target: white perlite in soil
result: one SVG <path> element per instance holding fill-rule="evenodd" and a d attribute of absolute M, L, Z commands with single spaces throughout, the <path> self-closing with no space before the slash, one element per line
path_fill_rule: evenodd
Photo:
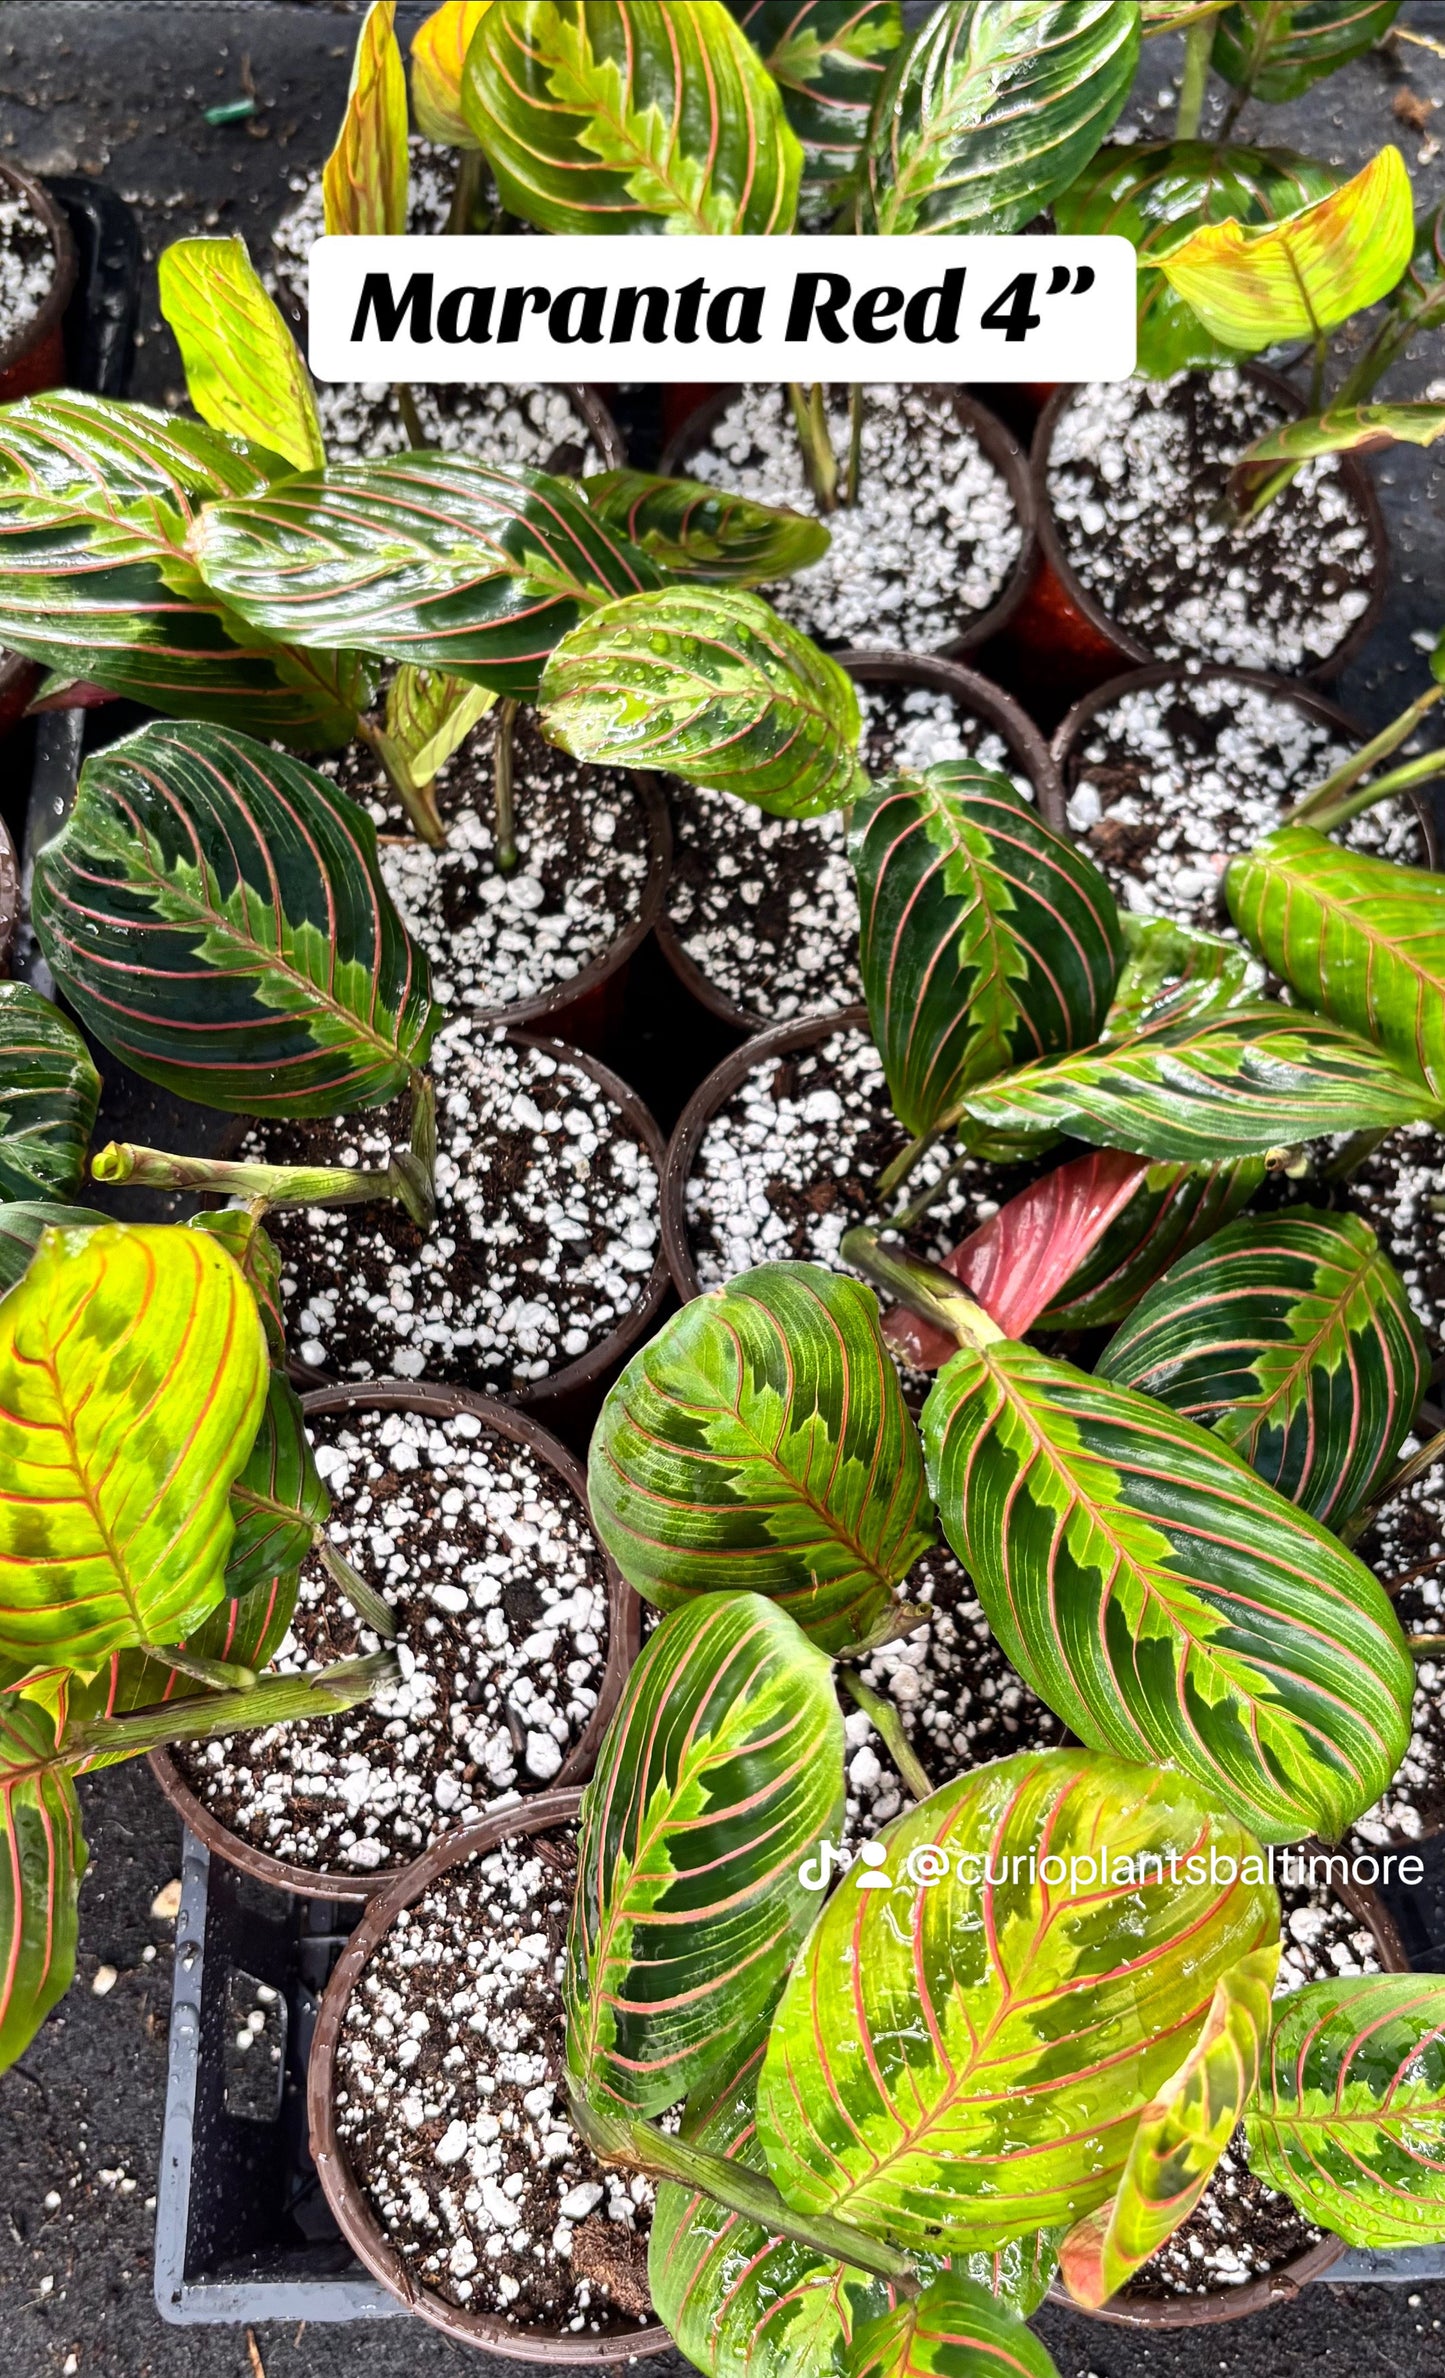
<path fill-rule="evenodd" d="M 965 631 L 999 598 L 1022 549 L 1023 535 L 1007 483 L 943 393 L 934 389 L 870 385 L 866 389 L 859 502 L 827 515 L 832 545 L 819 563 L 762 592 L 781 614 L 827 645 L 890 644 L 917 651 L 942 646 Z M 678 466 L 684 474 L 770 503 L 815 512 L 785 388 L 753 383 L 740 391 L 698 448 Z M 841 459 L 848 453 L 848 391 L 841 387 L 830 394 L 833 443 Z"/>
<path fill-rule="evenodd" d="M 1445 1463 L 1439 1463 L 1397 1496 L 1355 1548 L 1391 1597 L 1405 1633 L 1445 1633 Z M 1445 1824 L 1445 1661 L 1432 1659 L 1416 1662 L 1411 1741 L 1400 1769 L 1379 1801 L 1354 1824 L 1361 1837 L 1374 1844 L 1420 1840 Z M 1399 1449 L 1402 1461 L 1419 1449 L 1421 1437 L 1411 1434 Z"/>
<path fill-rule="evenodd" d="M 465 452 L 496 465 L 543 468 L 560 445 L 577 447 L 577 470 L 597 471 L 605 467 L 586 423 L 563 389 L 556 387 L 412 383 L 411 391 L 427 444 L 443 450 Z M 412 447 L 391 383 L 317 384 L 317 409 L 328 455 L 332 460 L 374 459 Z M 307 308 L 310 247 L 325 231 L 320 174 L 292 179 L 297 201 L 273 231 L 270 286 L 302 318 Z M 455 177 L 456 153 L 413 136 L 410 144 L 411 182 L 408 227 L 413 236 L 445 231 Z"/>
<path fill-rule="evenodd" d="M 1405 1126 L 1390 1135 L 1357 1165 L 1346 1186 L 1349 1205 L 1373 1227 L 1407 1287 L 1412 1305 L 1426 1333 L 1432 1355 L 1437 1357 L 1445 1346 L 1445 1216 L 1438 1207 L 1445 1190 L 1445 1135 L 1423 1122 Z"/>
<path fill-rule="evenodd" d="M 866 1030 L 849 1026 L 790 1056 L 773 1057 L 755 1067 L 706 1127 L 685 1189 L 688 1236 L 703 1289 L 711 1288 L 760 1263 L 796 1258 L 839 1268 L 839 1247 L 845 1230 L 877 1211 L 877 1178 L 907 1138 L 892 1113 L 880 1059 Z M 996 1210 L 1010 1187 L 997 1166 L 973 1162 L 906 1238 L 912 1250 L 938 1260 Z M 953 1146 L 943 1143 L 921 1161 L 913 1178 L 920 1188 L 952 1163 Z"/>
<path fill-rule="evenodd" d="M 679 784 L 670 787 L 675 858 L 667 895 L 667 911 L 683 950 L 711 986 L 760 1026 L 844 1007 L 862 998 L 857 951 L 859 920 L 855 882 L 846 851 L 846 820 L 841 810 L 808 820 L 774 817 L 728 792 Z M 892 768 L 925 769 L 942 762 L 971 758 L 983 767 L 1010 774 L 1008 749 L 1000 735 L 937 689 L 894 686 L 858 687 L 864 722 L 862 760 L 875 777 Z M 1015 772 L 1012 780 L 1032 800 L 1030 780 Z"/>
<path fill-rule="evenodd" d="M 1095 715 L 1076 749 L 1068 806 L 1069 822 L 1104 871 L 1121 903 L 1136 913 L 1160 914 L 1203 929 L 1230 930 L 1223 900 L 1223 874 L 1229 860 L 1275 829 L 1287 809 L 1349 758 L 1351 749 L 1328 724 L 1264 688 L 1217 679 L 1198 681 L 1185 675 L 1128 693 Z M 1419 863 L 1425 855 L 1417 817 L 1407 804 L 1392 800 L 1341 828 L 1339 838 L 1354 848 L 1408 864 Z"/>
<path fill-rule="evenodd" d="M 0 182 L 0 346 L 10 343 L 33 322 L 54 283 L 56 266 L 50 230 L 34 210 L 27 196 Z"/>
<path fill-rule="evenodd" d="M 599 2166 L 570 2125 L 564 2076 L 561 1985 L 574 1844 L 558 1832 L 541 1852 L 533 1839 L 516 1839 L 444 1876 L 388 1929 L 349 2000 L 336 2053 L 336 2128 L 380 2225 L 420 2284 L 466 2310 L 503 2315 L 517 2326 L 584 2335 L 623 2333 L 647 2320 L 646 2247 L 654 2193 L 647 2180 Z"/>
<path fill-rule="evenodd" d="M 1336 650 L 1368 605 L 1372 556 L 1368 524 L 1333 457 L 1310 460 L 1261 517 L 1244 525 L 1232 524 L 1222 510 L 1229 468 L 1252 441 L 1287 417 L 1274 398 L 1233 369 L 1179 375 L 1172 380 L 1085 384 L 1059 417 L 1047 466 L 1047 489 L 1063 550 L 1079 578 L 1115 622 L 1161 659 L 1187 654 L 1285 672 L 1311 668 Z"/>
<path fill-rule="evenodd" d="M 405 1865 L 440 1836 L 522 1792 L 551 1785 L 594 1714 L 607 1658 L 609 1624 L 605 1567 L 581 1500 L 533 1450 L 503 1438 L 468 1412 L 444 1420 L 397 1410 L 314 1416 L 317 1465 L 334 1501 L 327 1533 L 394 1609 L 402 1680 L 371 1702 L 329 1719 L 214 1741 L 177 1754 L 196 1794 L 233 1832 L 275 1857 L 307 1869 L 368 1872 Z M 314 1560 L 303 1573 L 296 1617 L 272 1665 L 296 1674 L 380 1645 L 356 1620 L 336 1585 Z"/>
<path fill-rule="evenodd" d="M 575 1061 L 508 1044 L 500 1034 L 461 1014 L 442 1028 L 431 1055 L 438 1103 L 437 1222 L 425 1240 L 396 1205 L 292 1210 L 267 1219 L 282 1256 L 285 1289 L 300 1359 L 314 1370 L 345 1378 L 388 1376 L 438 1379 L 503 1393 L 558 1372 L 606 1338 L 641 1302 L 657 1253 L 659 1186 L 654 1162 L 606 1091 Z M 327 1129 L 334 1145 L 323 1153 L 318 1126 L 292 1139 L 274 1127 L 251 1133 L 247 1153 L 272 1161 L 295 1161 L 309 1145 L 313 1161 L 384 1165 L 394 1140 L 385 1120 L 355 1116 Z"/>

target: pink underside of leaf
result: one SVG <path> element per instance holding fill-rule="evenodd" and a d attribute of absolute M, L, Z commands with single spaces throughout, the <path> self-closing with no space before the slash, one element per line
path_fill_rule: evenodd
<path fill-rule="evenodd" d="M 1023 1337 L 1041 1313 L 1053 1303 L 1132 1196 L 1149 1167 L 1150 1160 L 1112 1150 L 1096 1150 L 1058 1168 L 1021 1192 L 943 1259 L 943 1267 L 961 1281 L 998 1326 L 1013 1338 Z M 940 1329 L 895 1306 L 883 1319 L 884 1336 L 917 1369 L 936 1369 L 956 1351 L 956 1342 Z"/>

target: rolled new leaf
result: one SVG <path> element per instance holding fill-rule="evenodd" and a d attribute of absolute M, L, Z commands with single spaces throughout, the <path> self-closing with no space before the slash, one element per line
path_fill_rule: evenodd
<path fill-rule="evenodd" d="M 1210 61 L 1224 79 L 1255 98 L 1277 103 L 1298 98 L 1318 80 L 1333 73 L 1382 39 L 1398 13 L 1400 0 L 1298 0 L 1286 7 L 1261 7 L 1252 0 L 1233 0 L 1220 16 Z"/>
<path fill-rule="evenodd" d="M 1159 270 L 1157 259 L 1197 225 L 1233 220 L 1248 228 L 1275 223 L 1335 190 L 1340 178 L 1336 171 L 1284 149 L 1220 146 L 1205 141 L 1189 140 L 1100 148 L 1071 187 L 1054 201 L 1055 224 L 1060 233 L 1127 236 L 1138 257 L 1138 372 L 1150 378 L 1166 378 L 1181 370 L 1234 360 L 1238 352 L 1214 337 Z"/>
<path fill-rule="evenodd" d="M 1071 2296 L 1090 2309 L 1100 2308 L 1167 2240 L 1197 2206 L 1252 2096 L 1271 2019 L 1271 1992 L 1281 1956 L 1278 1941 L 1259 1948 L 1220 1978 L 1203 2032 L 1180 2067 L 1142 2117 L 1115 2195 L 1065 2236 L 1060 2268 Z"/>
<path fill-rule="evenodd" d="M 1013 1140 L 1064 1132 L 1095 1145 L 1182 1163 L 1206 1164 L 1262 1156 L 1314 1136 L 1363 1130 L 1384 1131 L 1438 1114 L 1441 1103 L 1368 1042 L 1324 1019 L 1260 1001 L 1171 1024 L 1067 1055 L 1048 1058 L 964 1092 L 960 1112 L 987 1131 Z"/>
<path fill-rule="evenodd" d="M 1362 1976 L 1312 1985 L 1281 2001 L 1258 2088 L 1246 2120 L 1250 2168 L 1265 2185 L 1281 2190 L 1305 2217 L 1356 2246 L 1382 2249 L 1445 2243 L 1445 1983 L 1434 1974 Z"/>
<path fill-rule="evenodd" d="M 157 267 L 162 311 L 180 346 L 190 403 L 213 427 L 274 452 L 299 471 L 324 464 L 325 452 L 310 375 L 286 323 L 252 266 L 244 238 L 184 238 L 163 250 Z"/>
<path fill-rule="evenodd" d="M 1072 1750 L 1007 1757 L 955 1780 L 878 1836 L 888 1856 L 882 1869 L 854 1868 L 826 1904 L 795 1965 L 773 2020 L 758 2093 L 758 2124 L 772 2181 L 795 2209 L 839 2215 L 910 2248 L 943 2254 L 983 2251 L 1090 2212 L 1118 2187 L 1140 2120 L 1201 2034 L 1221 1975 L 1278 1936 L 1278 1903 L 1256 1841 L 1184 1776 Z"/>
<path fill-rule="evenodd" d="M 472 37 L 491 0 L 446 0 L 417 28 L 410 45 L 412 107 L 418 131 L 424 139 L 446 146 L 475 149 L 478 145 L 462 111 L 462 85 L 467 51 Z"/>
<path fill-rule="evenodd" d="M 844 2378 L 1059 2378 L 1056 2365 L 1040 2340 L 980 2285 L 952 2272 L 943 2272 L 919 2294 L 872 2320 L 856 2337 L 843 2365 Z"/>
<path fill-rule="evenodd" d="M 319 1117 L 381 1104 L 397 1094 L 425 1059 L 437 1021 L 425 958 L 408 936 L 380 877 L 374 825 L 327 778 L 249 738 L 220 728 L 161 723 L 149 725 L 86 761 L 71 816 L 37 859 L 32 902 L 36 930 L 55 977 L 94 1036 L 143 1077 L 208 1105 L 246 1113 Z"/>
<path fill-rule="evenodd" d="M 859 191 L 859 230 L 870 233 L 1018 232 L 1075 180 L 1117 119 L 1130 89 L 1140 52 L 1139 12 L 1107 0 L 1035 0 L 1003 10 L 986 0 L 947 0 L 895 57 L 874 108 Z"/>
<path fill-rule="evenodd" d="M 1414 228 L 1409 177 L 1398 149 L 1387 146 L 1342 187 L 1279 222 L 1247 228 L 1232 220 L 1199 226 L 1160 256 L 1160 268 L 1176 292 L 1224 346 L 1251 353 L 1293 337 L 1317 337 L 1387 294 L 1399 280 L 1413 252 Z"/>
<path fill-rule="evenodd" d="M 99 1100 L 100 1082 L 86 1045 L 73 1024 L 26 982 L 0 981 L 0 1197 L 10 1200 L 61 1198 L 73 1193 L 85 1177 L 86 1158 Z"/>
<path fill-rule="evenodd" d="M 387 692 L 383 752 L 387 765 L 417 785 L 428 785 L 482 717 L 490 711 L 498 698 L 490 689 L 438 672 L 403 664 L 395 673 Z"/>
<path fill-rule="evenodd" d="M 1390 1470 L 1425 1389 L 1430 1360 L 1404 1284 L 1369 1227 L 1355 1215 L 1302 1208 L 1237 1220 L 1176 1262 L 1119 1330 L 1096 1364 L 1096 1374 L 1161 1400 L 1234 1447 L 1280 1494 L 1333 1529 L 1368 1500 Z"/>
<path fill-rule="evenodd" d="M 588 1485 L 593 1522 L 618 1567 L 635 1587 L 665 1611 L 712 1593 L 746 1590 L 771 1597 L 823 1649 L 836 1653 L 876 1638 L 895 1610 L 895 1589 L 933 1537 L 920 1445 L 879 1327 L 876 1300 L 860 1283 L 817 1266 L 786 1262 L 757 1268 L 685 1306 L 630 1362 L 608 1395 L 590 1446 Z"/>
<path fill-rule="evenodd" d="M 1126 954 L 1099 1037 L 1113 1040 L 1247 1003 L 1262 972 L 1238 943 L 1166 918 L 1125 914 L 1119 919 Z"/>
<path fill-rule="evenodd" d="M 1078 849 L 1048 827 L 1009 781 L 965 761 L 889 777 L 860 794 L 850 816 L 848 846 L 860 893 L 860 963 L 873 1036 L 883 1061 L 894 1111 L 910 1134 L 925 1132 L 956 1107 L 967 1087 L 1039 1057 L 1096 1040 L 1124 954 L 1116 905 L 1104 877 Z"/>
<path fill-rule="evenodd" d="M 799 1871 L 842 1827 L 844 1726 L 828 1661 L 775 1604 L 750 1593 L 732 1593 L 677 1612 L 658 1629 L 632 1672 L 584 1799 L 565 1982 L 568 2070 L 579 2091 L 602 2109 L 658 2113 L 720 2070 L 765 2024 L 818 1901 Z"/>
<path fill-rule="evenodd" d="M 751 592 L 714 586 L 705 590 L 679 587 L 606 604 L 566 635 L 545 665 L 540 696 L 544 733 L 574 757 L 595 764 L 654 768 L 734 795 L 776 815 L 808 818 L 848 804 L 865 788 L 857 754 L 862 722 L 852 681 L 840 666 Z"/>
<path fill-rule="evenodd" d="M 1228 484 L 1229 499 L 1238 507 L 1245 506 L 1253 495 L 1274 479 L 1281 464 L 1293 466 L 1319 456 L 1344 452 L 1379 452 L 1401 442 L 1428 448 L 1445 434 L 1445 406 L 1404 403 L 1367 403 L 1341 406 L 1298 420 L 1291 420 L 1256 440 L 1233 467 Z"/>
<path fill-rule="evenodd" d="M 406 233 L 409 207 L 409 166 L 406 76 L 394 29 L 395 0 L 373 0 L 362 26 L 354 55 L 347 104 L 338 138 L 323 170 L 324 227 L 328 234 L 397 236 Z"/>
<path fill-rule="evenodd" d="M 747 2369 L 751 2378 L 793 2378 L 798 2371 L 837 2373 L 856 2329 L 896 2301 L 891 2284 L 778 2234 L 676 2181 L 661 2182 L 649 2239 L 648 2276 L 654 2307 L 686 2357 L 709 2378 Z M 684 2139 L 759 2173 L 766 2165 L 756 2127 L 756 2091 L 764 2044 L 749 2044 L 730 2060 L 722 2077 L 690 2099 L 681 2128 Z"/>
<path fill-rule="evenodd" d="M 1331 1534 L 1280 1496 L 1209 1432 L 1155 1401 L 1004 1339 L 959 1352 L 937 1378 L 922 1416 L 928 1471 L 945 1530 L 1010 1661 L 1081 1740 L 1120 1756 L 1175 1764 L 1268 1842 L 1336 1836 L 1385 1789 L 1409 1743 L 1414 1671 L 1393 1611 L 1377 1581 Z"/>
<path fill-rule="evenodd" d="M 828 549 L 831 534 L 823 522 L 783 507 L 772 507 L 694 480 L 662 477 L 630 468 L 594 474 L 580 482 L 589 507 L 665 570 L 700 581 L 744 586 L 770 583 L 817 562 Z"/>
<path fill-rule="evenodd" d="M 793 229 L 803 157 L 776 86 L 721 0 L 691 0 L 686 9 L 642 0 L 511 0 L 487 11 L 467 51 L 462 90 L 462 109 L 490 164 L 504 208 L 541 229 L 559 233 L 651 232 L 781 234 Z"/>
<path fill-rule="evenodd" d="M 527 468 L 504 471 L 467 455 L 427 451 L 292 475 L 261 494 L 210 506 L 192 530 L 188 550 L 206 584 L 259 631 L 300 649 L 351 647 L 444 671 L 519 697 L 534 694 L 542 662 L 560 637 L 596 605 L 658 584 L 655 566 L 592 514 L 573 485 Z"/>
<path fill-rule="evenodd" d="M 111 1649 L 180 1640 L 221 1600 L 234 1529 L 229 1493 L 249 1454 L 265 1401 L 268 1373 L 265 1338 L 252 1296 L 234 1262 L 214 1240 L 181 1228 L 112 1225 L 47 1232 L 24 1278 L 0 1302 L 0 1658 L 94 1669 Z"/>
<path fill-rule="evenodd" d="M 55 1750 L 55 1726 L 49 1712 L 8 1692 L 0 1696 L 0 2071 L 9 2067 L 22 2054 L 73 1980 L 78 1933 L 78 1888 L 88 1861 L 75 1785 L 68 1774 L 43 1765 Z"/>
<path fill-rule="evenodd" d="M 786 116 L 803 149 L 802 191 L 820 198 L 841 195 L 836 187 L 854 172 L 887 64 L 904 37 L 900 0 L 728 0 L 728 5 L 758 51 L 781 95 Z"/>
<path fill-rule="evenodd" d="M 26 400 L 0 411 L 0 640 L 69 678 L 86 679 L 171 715 L 213 720 L 309 747 L 328 748 L 348 744 L 373 691 L 370 671 L 354 654 L 292 652 L 256 631 L 206 586 L 183 548 L 203 506 L 264 488 L 279 467 L 277 457 L 199 423 L 71 390 Z"/>
<path fill-rule="evenodd" d="M 1225 881 L 1230 910 L 1243 933 L 1307 1005 L 1376 1043 L 1440 1098 L 1445 1097 L 1445 876 L 1398 865 L 1348 849 L 1308 826 L 1286 826 L 1232 863 Z"/>

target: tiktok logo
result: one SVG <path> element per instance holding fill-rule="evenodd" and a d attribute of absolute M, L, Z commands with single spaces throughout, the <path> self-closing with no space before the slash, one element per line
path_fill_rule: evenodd
<path fill-rule="evenodd" d="M 805 1860 L 798 1870 L 800 1883 L 807 1890 L 820 1892 L 828 1889 L 835 1873 L 847 1872 L 853 1862 L 848 1854 L 841 1853 L 826 1839 L 819 1844 L 816 1859 Z M 891 1890 L 894 1882 L 885 1870 L 887 1851 L 881 1843 L 870 1841 L 861 1846 L 858 1855 L 857 1889 L 866 1891 Z"/>

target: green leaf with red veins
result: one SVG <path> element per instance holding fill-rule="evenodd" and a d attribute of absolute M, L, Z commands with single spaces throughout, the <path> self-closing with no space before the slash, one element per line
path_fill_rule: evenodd
<path fill-rule="evenodd" d="M 1404 1284 L 1368 1226 L 1355 1216 L 1302 1207 L 1267 1216 L 1244 1216 L 1181 1258 L 1150 1291 L 1098 1359 L 1096 1374 L 1157 1398 L 1211 1431 L 1291 1501 L 1333 1529 L 1369 1499 L 1390 1470 L 1425 1389 L 1430 1359 Z"/>
<path fill-rule="evenodd" d="M 58 1673 L 40 1679 L 26 1690 L 55 1701 L 77 1733 L 88 1721 L 125 1717 L 135 1712 L 183 1702 L 193 1711 L 204 1695 L 194 1680 L 171 1666 L 165 1655 L 151 1657 L 134 1650 L 111 1653 L 88 1683 Z M 299 1571 L 293 1570 L 272 1576 L 242 1596 L 223 1599 L 179 1646 L 194 1656 L 248 1667 L 260 1675 L 269 1667 L 289 1631 L 298 1600 Z M 128 1751 L 87 1752 L 76 1763 L 76 1772 L 90 1772 L 143 1753 Z"/>
<path fill-rule="evenodd" d="M 73 1024 L 26 982 L 0 981 L 0 1197 L 20 1201 L 73 1194 L 85 1177 L 86 1159 L 99 1101 L 100 1081 L 84 1040 Z"/>
<path fill-rule="evenodd" d="M 1387 33 L 1399 11 L 1400 0 L 1232 0 L 1219 19 L 1212 55 L 1213 68 L 1227 81 L 1254 98 L 1276 103 L 1298 98 L 1314 84 L 1372 48 Z"/>
<path fill-rule="evenodd" d="M 1278 1902 L 1256 1842 L 1184 1776 L 1075 1750 L 1007 1757 L 958 1778 L 882 1831 L 883 1868 L 854 1867 L 828 1902 L 796 1962 L 771 2027 L 758 2096 L 758 2124 L 772 2181 L 796 2211 L 839 2215 L 910 2250 L 968 2254 L 1085 2215 L 1110 2197 L 1123 2175 L 1141 2118 L 1203 2032 L 1220 1976 L 1278 1935 Z"/>
<path fill-rule="evenodd" d="M 829 1662 L 774 1603 L 753 1594 L 729 1592 L 674 1613 L 652 1636 L 629 1678 L 582 1803 L 577 1882 L 565 1978 L 568 2071 L 577 2087 L 603 2111 L 659 2112 L 719 2072 L 765 2024 L 819 1901 L 799 1873 L 824 1840 L 836 1840 L 843 1818 L 843 1722 Z"/>
<path fill-rule="evenodd" d="M 1210 1236 L 1251 1200 L 1266 1176 L 1263 1157 L 1196 1165 L 1146 1162 L 1132 1198 L 1114 1218 L 1059 1293 L 1038 1317 L 1041 1326 L 1066 1329 L 1114 1325 L 1126 1316 L 1149 1286 L 1186 1250 Z"/>
<path fill-rule="evenodd" d="M 856 2337 L 844 2365 L 844 2378 L 1058 2378 L 1056 2365 L 1041 2342 L 984 2288 L 952 2272 L 943 2272 L 918 2295 L 870 2322 Z"/>
<path fill-rule="evenodd" d="M 22 1278 L 46 1229 L 51 1228 L 78 1227 L 102 1223 L 111 1218 L 89 1209 L 35 1202 L 18 1201 L 0 1204 L 0 1295 Z"/>
<path fill-rule="evenodd" d="M 773 582 L 818 561 L 829 548 L 831 534 L 824 523 L 784 507 L 768 506 L 704 483 L 619 468 L 589 477 L 580 482 L 589 507 L 669 572 L 699 581 L 747 586 Z"/>
<path fill-rule="evenodd" d="M 889 777 L 860 794 L 850 816 L 848 848 L 859 887 L 861 968 L 873 1035 L 883 1060 L 894 1110 L 910 1134 L 928 1130 L 956 1105 L 968 1086 L 1042 1056 L 1095 1042 L 1125 953 L 1116 905 L 1104 877 L 1083 853 L 1051 829 L 1009 781 L 965 761 Z"/>
<path fill-rule="evenodd" d="M 244 1597 L 281 1573 L 299 1570 L 331 1510 L 330 1496 L 318 1473 L 299 1400 L 284 1373 L 272 1370 L 267 1399 L 248 1462 L 232 1488 L 231 1504 L 236 1530 L 226 1572 L 226 1589 L 231 1597 Z"/>
<path fill-rule="evenodd" d="M 360 31 L 353 60 L 347 103 L 338 138 L 323 171 L 324 228 L 329 235 L 402 235 L 407 231 L 409 206 L 409 161 L 406 75 L 394 29 L 395 0 L 372 0 Z"/>
<path fill-rule="evenodd" d="M 945 1530 L 1009 1659 L 1072 1732 L 1103 1751 L 1176 1765 L 1269 1842 L 1294 1841 L 1314 1831 L 1332 1840 L 1384 1790 L 1409 1744 L 1414 1668 L 1390 1604 L 1370 1572 L 1320 1525 L 1283 1499 L 1213 1435 L 1154 1400 L 1003 1339 L 959 1352 L 937 1378 L 922 1416 L 929 1475 Z"/>
<path fill-rule="evenodd" d="M 1409 266 L 1414 238 L 1409 177 L 1399 150 L 1387 146 L 1347 183 L 1279 222 L 1245 226 L 1234 220 L 1199 225 L 1160 256 L 1160 268 L 1174 290 L 1222 344 L 1248 354 L 1294 337 L 1318 337 L 1391 291 Z"/>
<path fill-rule="evenodd" d="M 45 1764 L 55 1753 L 55 1722 L 44 1709 L 8 1693 L 0 1697 L 0 2070 L 10 2067 L 29 2045 L 49 2011 L 67 1991 L 74 1976 L 78 1931 L 78 1889 L 88 1859 L 75 1787 L 69 1775 Z"/>
<path fill-rule="evenodd" d="M 837 200 L 841 183 L 855 171 L 889 60 L 904 38 L 903 14 L 897 0 L 728 0 L 728 5 L 758 51 L 780 92 L 789 121 L 803 148 L 803 191 Z"/>
<path fill-rule="evenodd" d="M 1243 1004 L 1252 996 L 1251 977 L 1257 985 L 1261 970 L 1237 942 L 1165 918 L 1122 915 L 1120 921 L 1126 954 L 1099 1038 L 1106 1041 Z"/>

